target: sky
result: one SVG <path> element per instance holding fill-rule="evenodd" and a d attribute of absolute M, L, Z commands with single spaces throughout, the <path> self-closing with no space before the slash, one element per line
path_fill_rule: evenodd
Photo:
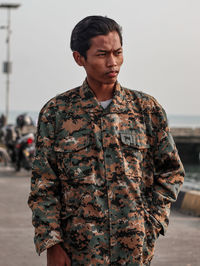
<path fill-rule="evenodd" d="M 139 90 L 154 96 L 170 115 L 200 115 L 200 4 L 200 0 L 126 0 L 122 1 L 116 0 L 103 0 L 99 1 L 91 0 L 75 0 L 71 1 L 61 0 L 28 0 L 4 1 L 0 0 L 0 3 L 20 3 L 21 7 L 11 12 L 11 60 L 13 64 L 13 69 L 10 78 L 10 110 L 39 111 L 48 100 L 58 94 L 67 90 L 81 85 L 85 78 L 85 71 L 74 62 L 70 48 L 70 38 L 72 29 L 80 20 L 89 15 L 101 15 L 113 18 L 122 26 L 123 34 L 124 63 L 119 74 L 118 81 L 127 88 Z M 0 111 L 5 109 L 5 85 L 6 77 L 0 68 Z M 0 67 L 6 58 L 6 31 L 0 29 Z M 0 26 L 6 25 L 7 11 L 0 8 Z"/>

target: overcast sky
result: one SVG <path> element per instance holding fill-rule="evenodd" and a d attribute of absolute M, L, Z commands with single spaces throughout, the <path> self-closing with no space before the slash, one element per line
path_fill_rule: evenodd
<path fill-rule="evenodd" d="M 125 59 L 118 80 L 122 85 L 132 89 L 139 89 L 155 97 L 169 114 L 194 115 L 200 115 L 200 0 L 194 0 L 105 0 L 98 1 L 92 0 L 72 0 L 20 0 L 16 3 L 21 3 L 21 8 L 12 11 L 11 61 L 13 62 L 13 71 L 11 77 L 10 105 L 12 110 L 39 111 L 46 102 L 57 94 L 82 84 L 85 77 L 85 71 L 76 65 L 72 57 L 69 45 L 71 32 L 76 23 L 86 16 L 95 14 L 108 16 L 116 20 L 123 27 L 124 49 L 124 55 Z M 5 110 L 5 75 L 0 71 L 0 109 Z M 0 65 L 6 58 L 6 47 L 5 43 L 6 31 L 0 29 Z M 5 10 L 0 9 L 0 25 L 6 25 L 7 14 Z"/>

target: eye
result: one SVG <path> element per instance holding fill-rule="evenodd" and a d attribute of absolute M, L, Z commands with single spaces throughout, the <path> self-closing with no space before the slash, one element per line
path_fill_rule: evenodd
<path fill-rule="evenodd" d="M 120 51 L 116 51 L 115 54 L 117 56 L 122 54 L 122 53 L 121 49 Z"/>
<path fill-rule="evenodd" d="M 106 55 L 106 53 L 101 53 L 96 55 L 99 57 L 107 56 Z"/>

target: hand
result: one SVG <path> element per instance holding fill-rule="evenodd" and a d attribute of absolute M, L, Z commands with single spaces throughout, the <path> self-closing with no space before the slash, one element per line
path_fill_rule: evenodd
<path fill-rule="evenodd" d="M 59 244 L 57 244 L 47 249 L 47 266 L 71 266 L 71 262 L 70 259 L 66 253 L 63 249 Z"/>

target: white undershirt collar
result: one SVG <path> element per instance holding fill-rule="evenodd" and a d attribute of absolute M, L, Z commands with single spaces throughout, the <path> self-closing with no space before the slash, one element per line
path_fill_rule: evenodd
<path fill-rule="evenodd" d="M 111 103 L 112 99 L 113 98 L 109 99 L 105 101 L 100 101 L 101 106 L 102 106 L 105 110 L 107 106 Z"/>

